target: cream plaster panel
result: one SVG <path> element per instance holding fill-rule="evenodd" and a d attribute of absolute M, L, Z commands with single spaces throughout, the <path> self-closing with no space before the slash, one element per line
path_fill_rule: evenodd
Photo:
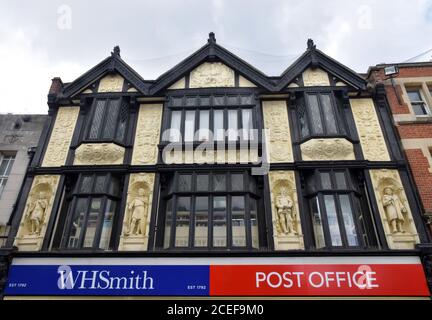
<path fill-rule="evenodd" d="M 124 80 L 124 78 L 118 74 L 108 74 L 100 80 L 98 88 L 98 93 L 105 92 L 122 92 L 123 88 Z"/>
<path fill-rule="evenodd" d="M 133 152 L 132 159 L 132 165 L 148 165 L 157 163 L 158 155 L 158 147 L 160 136 L 160 132 L 163 104 L 158 103 L 156 104 L 144 104 L 140 105 Z"/>
<path fill-rule="evenodd" d="M 87 89 L 83 91 L 82 94 L 89 94 L 94 92 L 90 89 Z"/>
<path fill-rule="evenodd" d="M 163 150 L 163 160 L 165 164 L 190 164 L 194 163 L 199 164 L 213 164 L 217 163 L 222 164 L 229 163 L 227 164 L 248 163 L 258 163 L 259 158 L 257 149 L 243 150 L 212 150 L 198 149 L 194 150 L 188 150 L 184 151 L 180 150 Z"/>
<path fill-rule="evenodd" d="M 121 236 L 120 238 L 119 251 L 147 251 L 148 247 L 149 227 L 150 225 L 155 175 L 154 173 L 134 173 L 130 175 L 128 188 L 126 205 Z"/>
<path fill-rule="evenodd" d="M 300 213 L 298 203 L 298 198 L 294 171 L 269 171 L 269 181 L 271 197 L 271 201 L 274 243 L 276 250 L 299 250 L 304 249 L 304 244 L 301 226 Z M 290 228 L 285 227 L 289 224 Z M 283 229 L 287 230 L 285 233 Z"/>
<path fill-rule="evenodd" d="M 303 82 L 304 86 L 330 86 L 329 78 L 327 72 L 319 68 L 311 69 L 313 68 L 309 68 L 304 71 L 302 75 L 303 77 Z"/>
<path fill-rule="evenodd" d="M 264 127 L 266 130 L 266 141 L 268 158 L 272 163 L 283 162 L 292 162 L 293 158 L 292 145 L 290 131 L 288 117 L 286 101 L 263 101 L 262 103 L 264 120 Z"/>
<path fill-rule="evenodd" d="M 398 170 L 382 169 L 370 170 L 370 173 L 380 215 L 387 240 L 390 249 L 414 249 L 416 243 L 420 242 L 405 191 L 401 181 Z M 390 216 L 391 212 L 384 205 L 386 195 L 385 194 L 385 189 L 391 189 L 395 198 L 392 202 L 396 211 L 400 217 L 402 232 L 394 232 L 391 220 L 395 217 Z"/>
<path fill-rule="evenodd" d="M 214 87 L 234 87 L 235 85 L 234 70 L 220 62 L 205 62 L 190 72 L 189 88 Z"/>
<path fill-rule="evenodd" d="M 74 165 L 108 165 L 123 164 L 124 158 L 125 149 L 122 147 L 113 143 L 89 143 L 80 145 L 75 151 Z"/>
<path fill-rule="evenodd" d="M 383 134 L 375 109 L 373 100 L 369 98 L 364 98 L 360 99 L 350 99 L 351 107 L 362 147 L 364 158 L 371 161 L 389 161 L 390 158 Z"/>
<path fill-rule="evenodd" d="M 293 82 L 289 84 L 288 87 L 289 88 L 296 88 L 300 86 L 296 83 L 294 82 Z"/>
<path fill-rule="evenodd" d="M 325 139 L 311 139 L 304 143 L 300 146 L 302 154 L 302 159 L 306 161 L 311 160 L 355 160 L 354 149 L 352 143 L 345 139 L 341 138 L 327 138 Z"/>
<path fill-rule="evenodd" d="M 338 81 L 337 83 L 336 81 L 336 86 L 347 86 L 344 82 L 340 81 Z"/>
<path fill-rule="evenodd" d="M 128 89 L 127 92 L 138 92 L 138 90 L 136 88 L 132 87 Z"/>
<path fill-rule="evenodd" d="M 54 125 L 43 160 L 42 165 L 44 167 L 52 167 L 65 165 L 70 145 L 79 113 L 79 107 L 60 107 L 58 110 Z"/>
<path fill-rule="evenodd" d="M 429 164 L 429 172 L 432 173 L 432 156 L 431 152 L 432 146 L 432 139 L 430 138 L 421 138 L 419 139 L 403 139 L 401 140 L 403 147 L 405 150 L 412 149 L 421 149 L 423 154 L 426 158 Z"/>
<path fill-rule="evenodd" d="M 60 175 L 39 175 L 34 177 L 30 192 L 27 199 L 26 204 L 16 237 L 14 242 L 14 246 L 17 246 L 20 251 L 37 251 L 41 249 L 47 226 L 52 210 L 53 204 L 58 187 Z"/>
<path fill-rule="evenodd" d="M 185 87 L 185 79 L 184 77 L 182 78 L 169 87 L 168 89 L 185 89 L 186 85 Z"/>
<path fill-rule="evenodd" d="M 247 79 L 240 75 L 239 76 L 239 87 L 256 87 L 256 85 Z"/>

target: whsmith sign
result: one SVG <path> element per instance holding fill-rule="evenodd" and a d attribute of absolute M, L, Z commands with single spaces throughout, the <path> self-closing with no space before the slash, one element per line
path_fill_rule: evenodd
<path fill-rule="evenodd" d="M 265 258 L 83 258 L 16 258 L 12 263 L 5 292 L 5 296 L 56 296 L 60 295 L 81 296 L 87 295 L 96 296 L 416 296 L 421 297 L 430 296 L 422 266 L 417 257 L 367 257 L 291 258 Z"/>

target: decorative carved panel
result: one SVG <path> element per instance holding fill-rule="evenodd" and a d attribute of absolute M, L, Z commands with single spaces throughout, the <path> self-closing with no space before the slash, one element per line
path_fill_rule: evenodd
<path fill-rule="evenodd" d="M 14 244 L 21 251 L 37 251 L 41 249 L 47 226 L 52 210 L 54 200 L 57 190 L 60 177 L 59 175 L 39 175 L 34 177 L 31 189 L 27 199 L 26 204 Z"/>
<path fill-rule="evenodd" d="M 271 197 L 271 201 L 274 243 L 276 250 L 287 250 L 304 249 L 304 245 L 301 224 L 299 207 L 298 206 L 298 199 L 294 171 L 270 171 L 269 178 Z"/>
<path fill-rule="evenodd" d="M 119 164 L 123 164 L 125 149 L 122 147 L 113 143 L 89 143 L 80 145 L 75 151 L 74 165 L 104 165 Z"/>
<path fill-rule="evenodd" d="M 389 247 L 392 249 L 414 249 L 416 243 L 420 242 L 413 219 L 411 210 L 399 174 L 398 170 L 382 169 L 370 170 L 370 173 L 379 211 Z"/>
<path fill-rule="evenodd" d="M 157 164 L 158 150 L 157 146 L 159 142 L 162 112 L 163 104 L 142 104 L 140 107 L 137 125 L 136 132 L 132 161 L 132 165 L 136 165 Z"/>
<path fill-rule="evenodd" d="M 309 140 L 301 145 L 302 159 L 306 161 L 311 160 L 355 160 L 355 156 L 353 147 L 352 143 L 345 139 L 341 138 L 326 138 L 324 139 L 313 139 Z"/>
<path fill-rule="evenodd" d="M 155 174 L 153 173 L 136 173 L 130 175 L 127 197 L 127 201 L 124 215 L 122 231 L 119 248 L 120 251 L 146 251 L 148 247 L 149 228 L 151 217 L 152 199 L 154 186 Z"/>
<path fill-rule="evenodd" d="M 327 72 L 321 69 L 317 68 L 316 69 L 308 68 L 302 73 L 304 87 L 305 86 L 330 86 L 329 78 Z"/>
<path fill-rule="evenodd" d="M 58 110 L 54 125 L 44 157 L 42 164 L 43 167 L 48 167 L 61 166 L 65 164 L 76 123 L 79 112 L 79 107 L 60 107 Z"/>
<path fill-rule="evenodd" d="M 373 100 L 369 98 L 363 98 L 361 99 L 350 99 L 350 102 L 361 144 L 363 153 L 365 159 L 373 161 L 389 161 L 390 158 L 379 121 L 374 106 Z"/>
<path fill-rule="evenodd" d="M 287 107 L 285 101 L 262 101 L 264 120 L 264 128 L 267 129 L 266 132 L 267 154 L 269 155 L 269 161 L 274 163 L 279 162 L 293 162 L 293 156 L 290 131 L 288 119 Z"/>
<path fill-rule="evenodd" d="M 100 80 L 98 90 L 99 93 L 104 92 L 122 92 L 123 88 L 124 80 L 124 78 L 118 74 L 108 74 Z"/>
<path fill-rule="evenodd" d="M 190 72 L 189 88 L 212 87 L 234 87 L 235 85 L 234 70 L 220 62 L 205 62 Z"/>

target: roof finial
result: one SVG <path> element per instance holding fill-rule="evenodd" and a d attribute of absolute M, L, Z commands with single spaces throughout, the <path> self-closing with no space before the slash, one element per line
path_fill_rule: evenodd
<path fill-rule="evenodd" d="M 111 53 L 112 56 L 120 57 L 120 48 L 118 45 L 114 47 L 112 52 Z"/>
<path fill-rule="evenodd" d="M 316 48 L 316 45 L 315 45 L 313 40 L 309 38 L 307 42 L 307 48 L 308 50 L 312 50 Z"/>
<path fill-rule="evenodd" d="M 209 34 L 208 43 L 212 44 L 216 43 L 216 40 L 214 32 L 210 32 Z"/>

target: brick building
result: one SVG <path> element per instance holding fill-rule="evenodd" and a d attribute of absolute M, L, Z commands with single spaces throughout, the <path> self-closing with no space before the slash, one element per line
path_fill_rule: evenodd
<path fill-rule="evenodd" d="M 418 62 L 416 63 L 380 64 L 370 68 L 368 72 L 368 79 L 373 86 L 381 82 L 384 86 L 390 109 L 393 115 L 393 120 L 396 127 L 417 188 L 423 211 L 424 217 L 432 231 L 432 62 Z M 391 75 L 386 75 L 385 68 L 390 71 L 395 72 Z"/>

